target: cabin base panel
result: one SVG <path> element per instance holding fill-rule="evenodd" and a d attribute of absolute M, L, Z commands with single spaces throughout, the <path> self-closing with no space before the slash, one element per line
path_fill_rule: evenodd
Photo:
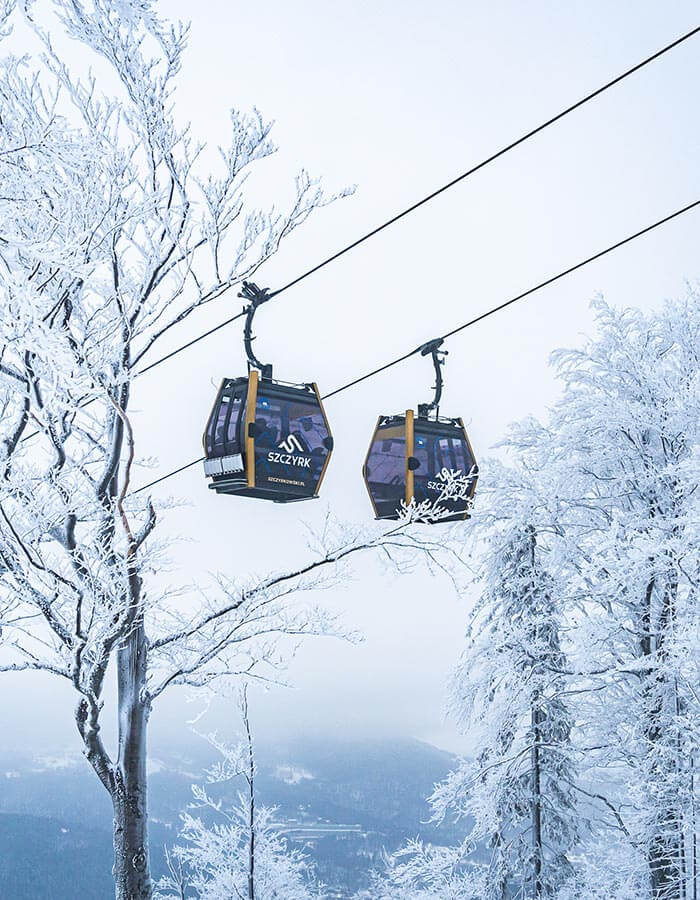
<path fill-rule="evenodd" d="M 463 512 L 450 515 L 424 523 L 422 524 L 439 524 L 460 521 L 464 521 L 471 518 L 471 516 Z M 375 516 L 375 521 L 399 521 L 403 516 L 396 514 L 392 514 L 390 515 L 381 515 Z"/>
<path fill-rule="evenodd" d="M 313 494 L 297 494 L 280 492 L 279 489 L 271 490 L 266 490 L 262 488 L 249 488 L 246 482 L 242 483 L 238 480 L 229 480 L 223 479 L 214 481 L 208 485 L 209 489 L 213 490 L 220 494 L 226 494 L 268 500 L 278 503 L 289 503 L 312 499 L 316 499 L 317 495 Z"/>

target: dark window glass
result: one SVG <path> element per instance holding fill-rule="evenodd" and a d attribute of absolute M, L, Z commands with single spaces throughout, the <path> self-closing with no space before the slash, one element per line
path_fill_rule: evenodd
<path fill-rule="evenodd" d="M 216 408 L 210 420 L 207 431 L 206 448 L 207 455 L 222 455 L 224 451 L 223 444 L 225 427 L 230 405 L 230 396 L 228 390 L 224 389 L 217 399 L 217 403 Z"/>
<path fill-rule="evenodd" d="M 240 422 L 245 389 L 239 391 L 232 399 L 229 404 L 230 410 L 226 423 L 226 442 L 225 449 L 227 454 L 241 453 L 241 442 L 240 437 L 241 433 Z"/>
<path fill-rule="evenodd" d="M 434 478 L 445 468 L 458 473 L 468 475 L 474 464 L 467 442 L 461 435 L 448 436 L 424 434 L 415 436 L 414 454 L 420 463 L 416 475 L 425 478 Z"/>
<path fill-rule="evenodd" d="M 208 423 L 205 444 L 206 456 L 211 457 L 219 457 L 241 453 L 241 440 L 242 436 L 241 421 L 247 393 L 247 382 L 241 382 L 237 384 L 231 381 L 226 381 L 220 391 Z"/>
<path fill-rule="evenodd" d="M 207 456 L 222 456 L 241 452 L 240 441 L 240 430 L 239 425 L 243 401 L 246 391 L 245 385 L 239 387 L 234 397 L 234 388 L 227 384 L 221 391 L 207 430 L 206 449 Z"/>
<path fill-rule="evenodd" d="M 315 488 L 329 452 L 324 442 L 329 436 L 325 421 L 315 397 L 305 395 L 296 399 L 275 396 L 274 392 L 267 393 L 262 388 L 258 395 L 256 406 L 256 481 L 277 485 L 294 493 L 311 494 Z"/>
<path fill-rule="evenodd" d="M 403 424 L 395 425 L 380 427 L 375 436 L 366 465 L 366 479 L 379 517 L 394 516 L 400 509 L 401 501 L 405 500 L 406 466 L 406 453 L 405 428 Z"/>
<path fill-rule="evenodd" d="M 457 459 L 457 468 L 459 468 L 466 473 L 470 473 L 475 464 L 475 461 L 470 451 L 469 446 L 464 439 L 455 442 L 455 451 Z"/>
<path fill-rule="evenodd" d="M 428 472 L 434 472 L 436 466 L 434 441 L 428 437 L 416 434 L 414 437 L 414 455 L 420 464 L 414 474 L 414 478 L 427 477 Z"/>
<path fill-rule="evenodd" d="M 323 442 L 328 436 L 328 431 L 319 407 L 315 404 L 295 403 L 288 404 L 288 421 L 286 430 L 289 438 L 293 438 L 296 444 L 301 445 L 304 451 L 313 454 L 320 452 L 324 457 L 327 451 Z"/>
<path fill-rule="evenodd" d="M 464 478 L 468 478 L 474 465 L 474 461 L 462 432 L 454 429 L 451 433 L 428 433 L 416 434 L 414 452 L 420 464 L 414 475 L 414 493 L 416 502 L 428 501 L 435 503 L 441 495 L 445 481 L 442 474 L 445 469 Z M 463 490 L 461 497 L 440 501 L 452 513 L 463 512 L 467 506 L 467 501 Z"/>
<path fill-rule="evenodd" d="M 230 399 L 228 395 L 222 395 L 216 421 L 213 443 L 215 448 L 220 448 L 223 443 L 223 438 L 226 418 L 227 418 L 230 407 Z"/>

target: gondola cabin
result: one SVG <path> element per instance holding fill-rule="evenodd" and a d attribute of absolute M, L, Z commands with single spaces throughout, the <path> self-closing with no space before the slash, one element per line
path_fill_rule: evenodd
<path fill-rule="evenodd" d="M 377 519 L 398 519 L 402 512 L 402 504 L 430 502 L 431 508 L 443 511 L 438 521 L 453 521 L 468 518 L 478 476 L 478 470 L 471 445 L 461 419 L 432 419 L 414 415 L 414 410 L 408 410 L 405 415 L 380 416 L 372 439 L 363 470 L 364 479 Z"/>
<path fill-rule="evenodd" d="M 223 380 L 208 420 L 204 436 L 205 474 L 211 480 L 209 487 L 219 493 L 234 494 L 285 503 L 317 497 L 330 458 L 333 442 L 316 384 L 291 385 L 262 378 L 253 369 L 248 376 Z"/>

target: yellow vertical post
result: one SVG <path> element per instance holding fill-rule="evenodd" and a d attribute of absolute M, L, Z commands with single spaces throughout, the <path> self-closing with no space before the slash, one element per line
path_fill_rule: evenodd
<path fill-rule="evenodd" d="M 259 373 L 255 370 L 251 370 L 249 375 L 246 408 L 245 431 L 246 461 L 247 487 L 250 488 L 255 488 L 255 439 L 250 434 L 250 425 L 255 423 L 256 413 L 256 407 Z"/>
<path fill-rule="evenodd" d="M 406 480 L 405 501 L 408 506 L 413 499 L 414 493 L 414 473 L 409 467 L 409 460 L 414 454 L 414 411 L 410 409 L 406 411 L 405 422 L 405 442 L 406 464 Z"/>

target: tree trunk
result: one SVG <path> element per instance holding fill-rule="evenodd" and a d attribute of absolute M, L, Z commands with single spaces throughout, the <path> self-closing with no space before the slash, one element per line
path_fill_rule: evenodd
<path fill-rule="evenodd" d="M 502 831 L 499 829 L 495 834 L 493 840 L 496 874 L 495 884 L 493 885 L 494 895 L 498 900 L 507 900 L 508 894 L 508 882 L 507 869 L 503 849 L 505 843 Z"/>
<path fill-rule="evenodd" d="M 542 740 L 540 724 L 542 720 L 540 706 L 541 692 L 537 689 L 532 696 L 531 703 L 531 718 L 532 740 L 531 760 L 532 784 L 531 818 L 533 851 L 533 899 L 538 900 L 543 896 L 543 857 L 542 824 L 541 769 L 540 749 Z M 529 525 L 528 530 L 529 535 L 530 571 L 535 572 L 536 533 L 533 527 Z M 535 630 L 535 638 L 538 630 L 536 625 Z"/>
<path fill-rule="evenodd" d="M 538 900 L 543 896 L 542 871 L 542 859 L 543 855 L 542 838 L 542 814 L 540 749 L 541 735 L 540 723 L 539 694 L 535 694 L 531 714 L 532 738 L 531 764 L 532 774 L 532 802 L 531 806 L 533 851 L 533 899 Z"/>
<path fill-rule="evenodd" d="M 646 735 L 654 758 L 651 769 L 656 782 L 662 784 L 677 781 L 677 760 L 672 757 L 671 748 L 676 749 L 673 731 L 677 724 L 677 714 L 673 689 L 660 665 L 666 658 L 666 638 L 673 619 L 673 609 L 678 583 L 672 579 L 664 590 L 657 631 L 653 643 L 651 629 L 651 607 L 654 581 L 647 587 L 643 620 L 647 630 L 646 641 L 641 645 L 646 655 L 650 655 L 655 651 L 659 660 L 650 671 L 646 690 L 647 714 Z M 664 797 L 656 811 L 654 829 L 647 854 L 653 900 L 681 900 L 681 863 L 682 825 L 678 813 L 678 799 L 671 793 Z"/>
<path fill-rule="evenodd" d="M 247 688 L 244 687 L 243 696 L 243 717 L 247 740 L 248 752 L 248 774 L 247 778 L 249 789 L 249 857 L 248 880 L 248 900 L 255 900 L 255 877 L 256 843 L 255 800 L 255 760 L 252 736 L 248 711 Z"/>
<path fill-rule="evenodd" d="M 690 822 L 691 864 L 690 868 L 691 874 L 691 890 L 690 895 L 693 900 L 698 900 L 697 881 L 698 876 L 697 861 L 697 840 L 696 821 L 695 798 L 695 767 L 694 758 L 691 754 L 690 763 Z"/>
<path fill-rule="evenodd" d="M 249 827 L 250 831 L 249 852 L 249 863 L 248 892 L 249 900 L 255 900 L 255 856 L 256 852 L 255 845 L 255 805 L 254 790 L 252 781 L 250 786 L 249 809 Z"/>
<path fill-rule="evenodd" d="M 146 641 L 142 623 L 136 624 L 118 655 L 119 754 L 115 770 L 115 788 L 113 796 L 114 822 L 114 874 L 116 900 L 151 900 L 153 889 L 150 870 L 148 841 L 147 794 L 147 729 L 150 707 L 146 686 Z"/>

